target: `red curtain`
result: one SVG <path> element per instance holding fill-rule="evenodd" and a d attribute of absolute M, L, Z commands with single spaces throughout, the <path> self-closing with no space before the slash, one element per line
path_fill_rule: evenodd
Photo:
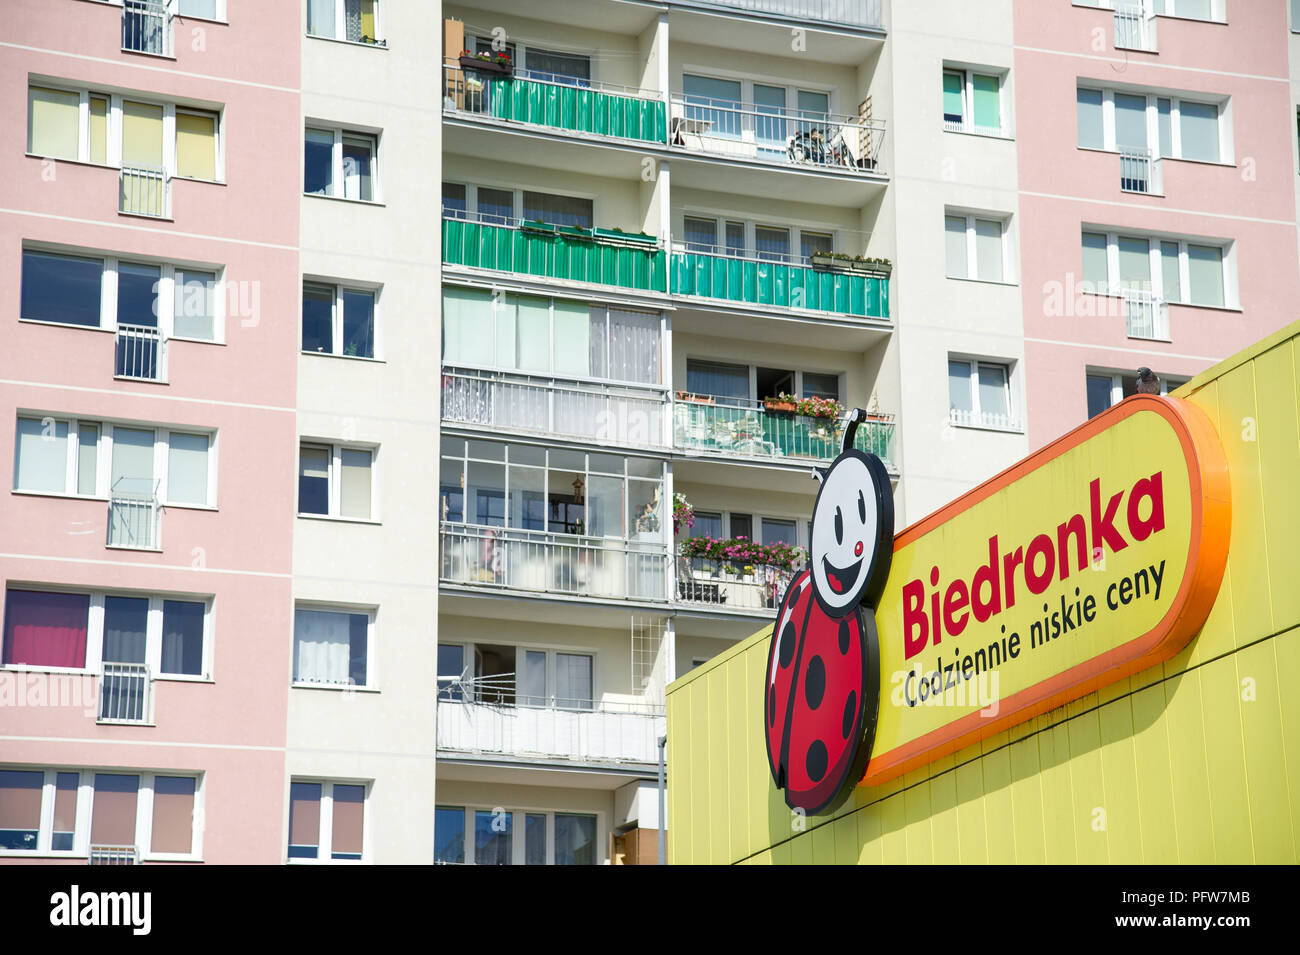
<path fill-rule="evenodd" d="M 3 663 L 8 664 L 81 668 L 85 667 L 89 595 L 36 592 L 10 590 L 7 594 L 5 617 Z"/>

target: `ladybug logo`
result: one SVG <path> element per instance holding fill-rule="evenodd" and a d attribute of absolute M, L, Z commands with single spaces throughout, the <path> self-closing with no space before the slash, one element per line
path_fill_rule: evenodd
<path fill-rule="evenodd" d="M 893 548 L 893 500 L 888 475 L 879 458 L 853 448 L 855 432 L 866 412 L 855 408 L 847 423 L 840 453 L 828 469 L 813 472 L 821 482 L 812 517 L 809 566 L 791 581 L 777 614 L 766 673 L 763 720 L 770 771 L 790 807 L 812 814 L 831 812 L 846 800 L 866 770 L 873 740 L 879 700 L 879 648 L 874 611 L 888 576 Z"/>

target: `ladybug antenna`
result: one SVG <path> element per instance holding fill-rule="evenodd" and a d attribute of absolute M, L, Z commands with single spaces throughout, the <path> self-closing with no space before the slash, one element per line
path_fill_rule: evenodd
<path fill-rule="evenodd" d="M 855 437 L 858 425 L 866 419 L 866 412 L 860 408 L 855 408 L 847 415 L 846 424 L 842 440 L 841 454 L 854 446 Z"/>
<path fill-rule="evenodd" d="M 828 470 L 824 468 L 813 468 L 810 475 L 820 483 L 824 482 Z"/>

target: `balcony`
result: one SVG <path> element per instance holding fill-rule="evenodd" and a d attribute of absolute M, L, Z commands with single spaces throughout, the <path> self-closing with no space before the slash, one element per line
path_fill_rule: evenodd
<path fill-rule="evenodd" d="M 164 169 L 156 167 L 122 165 L 119 177 L 119 210 L 122 214 L 161 218 L 171 218 L 171 202 L 170 177 Z"/>
<path fill-rule="evenodd" d="M 161 550 L 162 506 L 153 492 L 133 493 L 115 488 L 110 495 L 108 506 L 107 546 L 113 548 L 145 550 Z"/>
<path fill-rule="evenodd" d="M 797 571 L 766 565 L 730 565 L 724 562 L 700 558 L 678 557 L 677 603 L 697 608 L 731 612 L 762 614 L 773 612 L 778 608 L 786 589 Z"/>
<path fill-rule="evenodd" d="M 670 145 L 683 151 L 754 162 L 858 176 L 884 176 L 881 165 L 885 128 L 884 120 L 861 116 L 811 112 L 789 108 L 744 105 L 735 101 L 675 93 L 671 103 Z"/>
<path fill-rule="evenodd" d="M 1171 341 L 1171 333 L 1169 317 L 1169 303 L 1160 299 L 1150 291 L 1125 288 L 1122 292 L 1126 324 L 1126 333 L 1129 338 L 1167 342 Z"/>
<path fill-rule="evenodd" d="M 534 221 L 499 218 L 443 217 L 443 264 L 527 275 L 563 281 L 610 286 L 641 292 L 663 293 L 667 291 L 666 254 L 653 237 L 642 234 L 564 227 Z"/>
<path fill-rule="evenodd" d="M 883 29 L 880 0 L 674 0 L 674 6 L 737 11 L 762 17 L 778 18 L 804 22 L 813 22 L 875 30 Z"/>
<path fill-rule="evenodd" d="M 666 393 L 636 386 L 582 381 L 516 372 L 500 372 L 444 366 L 442 376 L 442 421 L 480 426 L 493 431 L 518 431 L 569 436 L 609 445 L 666 448 L 664 423 L 670 407 Z"/>
<path fill-rule="evenodd" d="M 443 699 L 438 700 L 436 737 L 438 754 L 486 755 L 590 763 L 630 763 L 652 765 L 658 762 L 657 739 L 665 733 L 663 707 L 649 704 L 609 705 L 589 701 L 571 708 L 522 706 Z"/>
<path fill-rule="evenodd" d="M 444 523 L 441 528 L 440 579 L 443 583 L 483 589 L 631 601 L 667 601 L 668 562 L 666 545 L 649 533 L 644 541 L 453 523 Z"/>
<path fill-rule="evenodd" d="M 448 114 L 471 118 L 480 117 L 500 122 L 549 128 L 569 133 L 664 145 L 667 137 L 666 106 L 662 97 L 651 91 L 586 81 L 579 85 L 557 81 L 552 74 L 540 74 L 517 70 L 511 75 L 450 66 L 444 68 L 445 104 Z"/>
<path fill-rule="evenodd" d="M 718 301 L 725 304 L 883 319 L 889 318 L 889 278 L 886 274 L 813 269 L 807 259 L 766 253 L 759 256 L 732 253 L 717 247 L 692 246 L 674 250 L 671 262 L 671 288 L 673 295 Z"/>
<path fill-rule="evenodd" d="M 800 463 L 832 460 L 839 454 L 844 425 L 838 421 L 767 411 L 761 402 L 738 401 L 707 396 L 691 396 L 674 404 L 674 444 L 680 450 L 731 457 L 737 456 L 773 460 L 800 459 Z M 891 472 L 898 472 L 894 460 L 896 427 L 893 415 L 872 413 L 869 419 L 858 426 L 854 444 L 857 449 L 877 455 Z"/>
<path fill-rule="evenodd" d="M 1156 31 L 1156 20 L 1143 9 L 1141 2 L 1134 5 L 1117 8 L 1114 12 L 1114 46 L 1118 49 L 1126 49 L 1153 53 L 1157 52 Z"/>
<path fill-rule="evenodd" d="M 133 724 L 149 724 L 153 723 L 152 702 L 152 683 L 147 665 L 142 663 L 116 663 L 104 662 L 101 676 L 98 715 L 98 723 Z"/>
<path fill-rule="evenodd" d="M 122 50 L 166 57 L 172 56 L 173 38 L 173 24 L 166 0 L 122 0 Z"/>
<path fill-rule="evenodd" d="M 1121 171 L 1120 184 L 1121 191 L 1147 195 L 1164 196 L 1161 158 L 1157 156 L 1153 157 L 1151 148 L 1119 147 Z"/>
<path fill-rule="evenodd" d="M 123 324 L 119 323 L 116 330 L 115 377 L 132 380 L 158 382 L 166 382 L 166 350 L 167 342 L 157 327 Z"/>

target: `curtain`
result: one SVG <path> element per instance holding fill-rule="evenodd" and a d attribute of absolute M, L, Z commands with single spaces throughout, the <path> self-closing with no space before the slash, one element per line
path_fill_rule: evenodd
<path fill-rule="evenodd" d="M 1102 103 L 1103 95 L 1100 90 L 1085 89 L 1079 88 L 1077 92 L 1077 115 L 1078 145 L 1082 148 L 1100 149 L 1104 147 L 1104 132 Z"/>
<path fill-rule="evenodd" d="M 192 850 L 192 838 L 194 821 L 195 779 L 191 777 L 156 776 L 154 780 L 153 812 L 150 850 L 154 852 L 189 854 Z"/>
<path fill-rule="evenodd" d="M 299 609 L 295 613 L 295 680 L 307 683 L 324 683 L 346 685 L 349 677 L 351 648 L 350 615 L 342 613 Z"/>
<path fill-rule="evenodd" d="M 604 307 L 591 307 L 591 374 L 597 377 L 637 383 L 656 384 L 660 381 L 660 320 L 658 314 L 628 311 L 612 308 L 608 310 L 608 327 L 605 326 L 606 311 Z"/>
<path fill-rule="evenodd" d="M 93 163 L 107 163 L 107 133 L 108 99 L 103 97 L 89 96 L 89 149 L 88 160 Z"/>
<path fill-rule="evenodd" d="M 976 254 L 978 277 L 986 281 L 1003 281 L 1002 254 L 1002 224 L 995 220 L 975 219 L 976 243 Z"/>
<path fill-rule="evenodd" d="M 1191 103 L 1184 101 L 1180 103 L 1180 128 L 1182 144 L 1182 155 L 1184 159 L 1218 162 L 1220 157 L 1219 150 L 1218 107 L 1212 104 Z"/>
<path fill-rule="evenodd" d="M 0 770 L 0 849 L 13 850 L 35 850 L 40 827 L 44 777 L 44 771 Z"/>
<path fill-rule="evenodd" d="M 105 663 L 145 663 L 146 633 L 149 600 L 145 598 L 107 597 L 105 601 L 105 628 L 102 658 Z"/>
<path fill-rule="evenodd" d="M 163 166 L 163 108 L 157 105 L 125 101 L 123 105 L 122 134 L 122 164 L 127 165 L 136 165 L 159 169 Z"/>
<path fill-rule="evenodd" d="M 308 20 L 308 33 L 315 36 L 330 38 L 334 38 L 335 32 L 335 5 L 338 0 L 308 0 L 307 16 Z"/>
<path fill-rule="evenodd" d="M 1107 240 L 1106 234 L 1092 233 L 1082 233 L 1082 273 L 1084 281 L 1091 283 L 1095 291 L 1105 291 L 1109 286 Z"/>
<path fill-rule="evenodd" d="M 1147 103 L 1145 95 L 1137 95 L 1114 93 L 1116 146 L 1144 149 L 1148 146 L 1146 111 Z"/>
<path fill-rule="evenodd" d="M 512 223 L 514 219 L 514 194 L 512 190 L 502 190 L 479 186 L 477 190 L 477 211 L 479 220 L 491 223 L 506 224 Z"/>
<path fill-rule="evenodd" d="M 94 779 L 94 791 L 90 841 L 94 845 L 128 846 L 136 844 L 136 808 L 139 785 L 139 776 L 96 773 Z"/>
<path fill-rule="evenodd" d="M 958 72 L 944 71 L 942 79 L 943 90 L 942 97 L 944 120 L 948 122 L 959 123 L 963 122 L 963 97 L 964 75 Z"/>
<path fill-rule="evenodd" d="M 291 782 L 290 826 L 288 856 L 296 858 L 316 858 L 320 835 L 320 817 L 322 786 L 318 783 Z"/>
<path fill-rule="evenodd" d="M 761 227 L 755 229 L 756 248 L 759 258 L 767 258 L 777 260 L 783 260 L 790 255 L 790 239 L 788 229 Z"/>
<path fill-rule="evenodd" d="M 554 302 L 554 328 L 555 374 L 586 377 L 591 374 L 590 361 L 590 310 L 588 304 L 557 299 Z"/>
<path fill-rule="evenodd" d="M 945 240 L 947 275 L 951 277 L 964 278 L 968 277 L 968 255 L 966 217 L 962 216 L 945 216 Z"/>
<path fill-rule="evenodd" d="M 498 349 L 501 363 L 521 370 L 546 372 L 550 367 L 550 299 L 528 296 L 513 296 L 515 307 L 513 316 L 507 315 L 507 321 L 499 322 L 499 327 L 510 323 L 513 334 L 513 341 L 509 350 Z M 514 321 L 508 321 L 512 316 Z"/>
<path fill-rule="evenodd" d="M 1141 290 L 1150 289 L 1151 277 L 1150 248 L 1148 240 L 1139 238 L 1121 237 L 1118 240 L 1120 282 L 1123 287 Z"/>
<path fill-rule="evenodd" d="M 689 251 L 705 253 L 715 253 L 717 244 L 717 224 L 715 219 L 687 216 L 684 219 L 685 242 Z"/>
<path fill-rule="evenodd" d="M 211 114 L 196 114 L 177 111 L 175 115 L 176 133 L 177 172 L 180 176 L 211 181 L 216 179 L 216 117 Z"/>
<path fill-rule="evenodd" d="M 89 595 L 50 593 L 9 590 L 6 602 L 3 663 L 80 668 L 85 666 Z"/>
<path fill-rule="evenodd" d="M 530 47 L 526 52 L 526 69 L 539 78 L 579 86 L 586 86 L 591 77 L 590 57 L 550 51 Z"/>
<path fill-rule="evenodd" d="M 165 600 L 163 606 L 163 625 L 160 672 L 170 674 L 201 675 L 203 671 L 203 635 L 205 608 L 202 602 Z"/>
<path fill-rule="evenodd" d="M 47 158 L 78 159 L 79 101 L 79 93 L 33 87 L 28 91 L 28 152 Z"/>
<path fill-rule="evenodd" d="M 595 865 L 596 818 L 592 816 L 568 814 L 555 814 L 555 865 Z"/>
<path fill-rule="evenodd" d="M 332 858 L 361 858 L 363 849 L 365 786 L 352 784 L 334 784 L 332 791 L 333 812 L 331 850 Z"/>
<path fill-rule="evenodd" d="M 973 109 L 974 123 L 976 127 L 996 130 L 1001 128 L 1000 112 L 999 81 L 997 76 L 974 74 L 973 79 L 974 98 Z"/>
<path fill-rule="evenodd" d="M 591 229 L 593 217 L 593 203 L 592 199 L 524 191 L 523 196 L 524 218 L 564 226 L 577 226 Z"/>
<path fill-rule="evenodd" d="M 168 459 L 168 501 L 172 503 L 198 505 L 202 506 L 208 503 L 207 491 L 209 435 L 184 434 L 173 432 L 169 436 Z"/>
<path fill-rule="evenodd" d="M 67 438 L 68 426 L 66 422 L 54 422 L 48 426 L 41 419 L 19 418 L 17 425 L 16 459 L 15 466 L 15 488 L 23 490 L 64 492 L 66 488 L 67 453 Z"/>
<path fill-rule="evenodd" d="M 443 346 L 444 360 L 450 364 L 493 366 L 495 336 L 492 331 L 495 318 L 491 292 L 452 287 L 444 287 L 443 292 Z"/>
<path fill-rule="evenodd" d="M 372 512 L 372 452 L 368 450 L 342 450 L 341 455 L 341 515 L 347 517 L 370 519 Z"/>
<path fill-rule="evenodd" d="M 749 366 L 687 360 L 687 391 L 692 394 L 701 395 L 710 395 L 721 398 L 732 399 L 732 403 L 743 403 L 749 399 Z"/>

